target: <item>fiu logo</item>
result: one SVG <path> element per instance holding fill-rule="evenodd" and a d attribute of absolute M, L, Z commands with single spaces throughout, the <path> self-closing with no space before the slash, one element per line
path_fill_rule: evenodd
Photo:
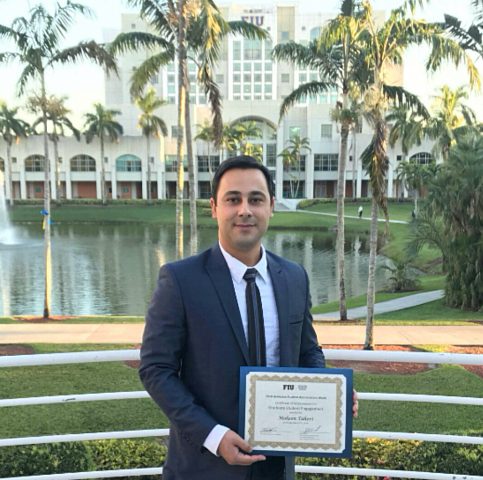
<path fill-rule="evenodd" d="M 259 27 L 263 26 L 264 22 L 264 16 L 260 15 L 247 15 L 241 17 L 242 21 L 245 21 L 254 24 Z"/>

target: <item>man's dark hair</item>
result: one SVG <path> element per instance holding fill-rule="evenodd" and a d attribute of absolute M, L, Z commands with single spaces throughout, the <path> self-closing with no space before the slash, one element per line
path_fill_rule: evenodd
<path fill-rule="evenodd" d="M 260 163 L 253 157 L 245 155 L 235 156 L 222 162 L 218 167 L 214 175 L 212 182 L 212 196 L 216 203 L 217 200 L 217 193 L 222 176 L 229 170 L 234 169 L 257 169 L 262 172 L 266 180 L 270 198 L 274 197 L 274 184 L 269 170 L 264 165 Z"/>

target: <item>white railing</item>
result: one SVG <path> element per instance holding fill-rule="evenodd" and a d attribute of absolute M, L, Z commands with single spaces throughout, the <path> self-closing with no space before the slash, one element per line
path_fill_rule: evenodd
<path fill-rule="evenodd" d="M 340 350 L 327 349 L 324 354 L 328 360 L 339 360 L 443 364 L 483 365 L 483 356 L 466 354 L 403 352 Z M 118 350 L 114 351 L 85 352 L 12 356 L 0 357 L 0 367 L 12 367 L 139 360 L 139 350 Z M 101 432 L 0 439 L 0 447 L 19 445 L 26 445 L 106 439 L 159 437 L 169 435 L 169 429 L 151 429 L 145 430 Z M 337 467 L 325 467 L 296 465 L 296 472 L 304 473 L 372 476 L 437 480 L 483 480 L 483 476 L 407 471 Z M 112 400 L 148 398 L 148 394 L 143 391 L 91 394 L 63 395 L 7 399 L 0 400 L 0 408 L 30 405 Z M 483 445 L 483 437 L 417 433 L 368 431 L 353 431 L 353 438 L 375 438 L 395 440 L 415 440 Z M 105 471 L 10 477 L 4 480 L 74 480 L 150 475 L 162 475 L 162 467 Z M 375 400 L 425 402 L 483 406 L 483 398 L 471 397 L 377 393 L 358 392 L 359 400 Z"/>

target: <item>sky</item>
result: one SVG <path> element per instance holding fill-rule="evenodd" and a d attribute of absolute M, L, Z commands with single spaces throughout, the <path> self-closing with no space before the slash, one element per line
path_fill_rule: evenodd
<path fill-rule="evenodd" d="M 59 67 L 47 77 L 48 91 L 58 96 L 68 96 L 67 104 L 78 120 L 89 110 L 94 102 L 104 102 L 103 71 L 99 68 L 86 63 L 73 66 Z M 106 32 L 120 29 L 121 13 L 136 12 L 134 8 L 127 6 L 127 0 L 76 0 L 94 10 L 94 18 L 84 18 L 78 15 L 76 24 L 72 26 L 66 39 L 65 46 L 71 45 L 83 40 L 93 39 L 100 42 L 104 41 Z M 405 88 L 418 95 L 429 106 L 438 88 L 444 84 L 449 84 L 452 88 L 468 84 L 464 69 L 456 72 L 453 67 L 442 69 L 439 73 L 430 75 L 426 72 L 422 60 L 424 53 L 421 49 L 414 48 L 407 52 L 405 60 Z M 472 20 L 471 0 L 430 0 L 425 7 L 417 12 L 420 17 L 432 21 L 442 21 L 444 12 L 457 17 L 468 26 Z M 12 65 L 0 67 L 0 99 L 6 100 L 9 105 L 21 106 L 24 101 L 16 96 L 16 82 L 21 70 Z M 39 2 L 34 0 L 0 0 L 0 23 L 10 25 L 13 19 L 19 16 L 27 16 L 29 9 Z M 334 13 L 338 11 L 341 0 L 298 0 L 298 4 L 301 11 L 309 12 L 320 10 L 322 4 L 325 12 Z M 372 0 L 374 9 L 387 11 L 401 4 L 403 0 Z M 483 116 L 483 97 L 477 93 L 467 102 L 476 109 L 481 119 Z M 259 5 L 264 4 L 263 0 L 239 0 L 238 4 Z M 40 1 L 51 12 L 57 1 L 51 0 Z M 0 40 L 0 51 L 5 51 L 11 48 L 4 40 Z M 483 78 L 483 63 L 480 59 L 477 64 Z M 220 0 L 216 3 L 220 6 L 231 3 L 225 0 Z M 277 2 L 286 4 L 291 2 Z"/>

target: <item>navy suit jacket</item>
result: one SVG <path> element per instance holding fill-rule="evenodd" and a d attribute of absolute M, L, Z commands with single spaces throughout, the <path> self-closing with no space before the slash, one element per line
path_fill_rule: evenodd
<path fill-rule="evenodd" d="M 239 368 L 248 364 L 248 349 L 230 272 L 218 245 L 196 256 L 162 266 L 160 270 L 157 286 L 148 310 L 141 352 L 140 377 L 147 391 L 168 417 L 171 427 L 167 460 L 163 472 L 164 480 L 241 480 L 247 477 L 248 467 L 228 465 L 223 458 L 215 456 L 203 447 L 203 443 L 215 425 L 220 424 L 238 432 Z M 324 358 L 313 329 L 310 311 L 310 298 L 307 274 L 301 266 L 266 251 L 269 274 L 272 280 L 279 319 L 280 351 L 280 366 L 295 367 L 325 367 Z"/>

